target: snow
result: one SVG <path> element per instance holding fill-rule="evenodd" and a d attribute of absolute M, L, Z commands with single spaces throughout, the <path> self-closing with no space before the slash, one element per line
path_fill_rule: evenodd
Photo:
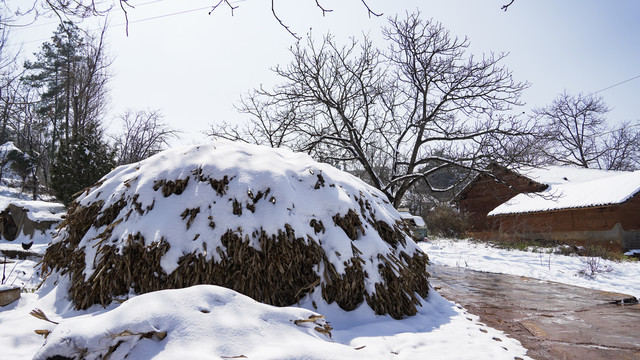
<path fill-rule="evenodd" d="M 610 177 L 624 172 L 586 168 L 571 166 L 549 166 L 541 168 L 531 167 L 522 167 L 515 169 L 516 172 L 533 180 L 541 184 L 545 184 L 549 185 L 554 184 L 576 183 L 600 179 Z"/>
<path fill-rule="evenodd" d="M 68 283 L 63 282 L 56 286 L 48 281 L 35 293 L 23 293 L 20 301 L 0 309 L 0 346 L 3 350 L 3 359 L 23 359 L 45 354 L 53 349 L 54 340 L 64 336 L 97 351 L 103 351 L 114 343 L 111 338 L 124 341 L 119 347 L 121 352 L 129 351 L 129 358 L 148 359 L 190 358 L 194 359 L 244 355 L 251 359 L 325 359 L 330 358 L 353 359 L 408 359 L 425 358 L 448 359 L 512 359 L 517 356 L 526 359 L 525 351 L 518 342 L 481 323 L 478 318 L 432 291 L 416 316 L 398 320 L 385 316 L 376 316 L 365 306 L 350 312 L 341 311 L 335 304 L 325 304 L 311 311 L 312 296 L 303 300 L 300 305 L 280 308 L 258 303 L 231 290 L 209 285 L 201 285 L 185 289 L 160 291 L 134 297 L 120 305 L 115 303 L 106 309 L 97 306 L 84 311 L 75 311 L 65 294 Z M 419 244 L 430 256 L 434 264 L 517 275 L 640 296 L 640 262 L 614 262 L 601 260 L 613 270 L 591 278 L 577 275 L 585 265 L 585 258 L 544 253 L 500 249 L 467 240 L 438 239 Z M 326 316 L 318 321 L 333 326 L 330 338 L 314 330 L 312 323 L 295 324 L 294 320 L 307 319 L 312 313 Z M 36 308 L 42 309 L 49 319 L 61 323 L 57 325 L 29 316 L 29 312 Z M 160 341 L 156 335 L 145 338 L 128 334 L 125 329 L 132 333 L 167 332 L 167 337 Z M 43 337 L 34 333 L 37 328 L 53 331 L 45 344 Z M 20 268 L 29 271 L 29 263 L 20 263 Z M 493 341 L 493 337 L 501 338 L 502 342 Z M 120 360 L 117 353 L 110 358 Z"/>
<path fill-rule="evenodd" d="M 11 167 L 11 160 L 2 166 L 2 178 L 0 181 L 0 211 L 5 210 L 11 204 L 29 210 L 26 214 L 28 218 L 34 221 L 47 221 L 58 222 L 62 220 L 62 216 L 66 210 L 62 204 L 52 201 L 32 200 L 32 194 L 21 192 L 22 182 L 21 178 Z M 33 237 L 24 235 L 21 230 L 14 241 L 8 241 L 0 236 L 0 250 L 17 250 L 22 251 L 21 243 L 29 243 L 33 241 L 31 251 L 38 253 L 43 253 L 55 232 L 53 228 L 45 233 L 35 230 Z M 0 162 L 6 161 L 8 154 L 12 151 L 23 152 L 12 142 L 8 142 L 0 146 Z M 52 200 L 52 197 L 45 195 L 39 197 L 45 200 Z"/>
<path fill-rule="evenodd" d="M 120 305 L 116 302 L 104 309 L 98 305 L 83 311 L 75 311 L 67 295 L 69 281 L 63 277 L 57 284 L 50 277 L 39 289 L 23 292 L 20 300 L 0 309 L 0 343 L 3 359 L 45 358 L 54 354 L 78 354 L 86 348 L 83 358 L 90 359 L 103 353 L 118 342 L 122 341 L 110 359 L 122 359 L 125 354 L 134 359 L 208 359 L 225 356 L 243 356 L 260 359 L 405 359 L 426 358 L 449 359 L 499 359 L 528 358 L 519 342 L 481 323 L 478 317 L 442 297 L 434 291 L 423 301 L 417 315 L 400 320 L 376 315 L 366 305 L 348 313 L 335 305 L 318 302 L 317 292 L 301 301 L 300 306 L 278 307 L 262 304 L 231 290 L 211 285 L 200 285 L 184 289 L 166 290 L 135 296 Z M 34 269 L 35 261 L 19 260 L 15 271 L 39 279 Z M 33 309 L 41 309 L 48 318 L 59 326 L 28 315 Z M 314 328 L 326 324 L 332 326 L 330 338 Z M 295 320 L 304 320 L 315 314 L 326 316 L 313 322 L 295 324 Z M 46 341 L 35 330 L 51 331 Z M 166 337 L 162 340 L 156 335 L 166 331 Z M 148 339 L 135 334 L 148 334 Z M 319 303 L 315 310 L 311 302 Z"/>
<path fill-rule="evenodd" d="M 13 142 L 10 141 L 0 145 L 0 165 L 2 165 L 2 178 L 3 182 L 18 185 L 16 184 L 21 184 L 22 177 L 12 169 L 13 160 L 8 160 L 8 157 L 11 152 L 14 151 L 18 152 L 19 154 L 26 155 L 25 158 L 29 158 L 30 157 L 22 152 Z"/>
<path fill-rule="evenodd" d="M 5 155 L 5 154 L 10 152 L 11 151 L 16 151 L 23 152 L 11 141 L 10 141 L 0 145 L 0 155 Z"/>
<path fill-rule="evenodd" d="M 615 172 L 609 176 L 587 181 L 561 184 L 552 184 L 544 191 L 536 193 L 522 193 L 517 195 L 489 212 L 488 216 L 546 211 L 617 204 L 625 202 L 640 191 L 640 171 L 633 172 Z"/>
<path fill-rule="evenodd" d="M 0 291 L 3 291 L 13 289 L 17 287 L 19 287 L 14 285 L 8 284 L 0 284 Z"/>
<path fill-rule="evenodd" d="M 2 286 L 14 284 L 24 289 L 19 300 L 0 309 L 0 347 L 3 359 L 43 359 L 55 355 L 77 356 L 88 359 L 96 358 L 137 359 L 204 359 L 245 356 L 251 359 L 512 359 L 517 357 L 528 359 L 526 351 L 518 341 L 480 322 L 479 318 L 433 291 L 422 301 L 417 315 L 400 319 L 377 315 L 365 304 L 348 312 L 320 300 L 320 290 L 309 294 L 294 306 L 278 307 L 262 304 L 234 291 L 213 285 L 200 285 L 182 289 L 164 290 L 141 295 L 131 294 L 129 299 L 121 304 L 115 301 L 105 309 L 97 305 L 85 310 L 76 310 L 68 296 L 69 278 L 51 276 L 38 287 L 42 280 L 35 261 L 27 259 L 6 263 L 4 269 L 7 277 Z M 438 239 L 418 244 L 435 264 L 517 275 L 640 296 L 640 262 L 613 262 L 602 259 L 601 266 L 609 271 L 590 276 L 578 275 L 586 266 L 586 258 L 545 253 L 504 250 L 465 240 Z M 338 174 L 320 164 L 310 167 L 307 156 L 279 151 L 280 160 L 268 163 L 249 153 L 227 153 L 223 158 L 228 170 L 239 162 L 249 163 L 257 171 L 235 173 L 239 182 L 228 186 L 244 186 L 241 190 L 247 193 L 247 184 L 269 186 L 278 206 L 268 201 L 256 203 L 256 211 L 271 221 L 296 221 L 292 215 L 313 216 L 345 210 L 360 184 L 358 180 Z M 107 180 L 102 194 L 92 191 L 84 194 L 82 200 L 88 202 L 106 196 L 108 201 L 116 201 L 115 190 L 143 189 L 143 183 L 154 178 L 179 179 L 190 173 L 171 173 L 157 163 L 153 166 L 142 163 L 116 169 L 120 182 Z M 175 196 L 169 196 L 179 212 L 136 218 L 134 223 L 143 225 L 143 230 L 154 235 L 185 208 L 199 205 L 198 199 L 183 200 Z M 301 199 L 287 194 L 315 179 L 320 172 L 327 182 L 341 180 L 344 187 L 329 187 Z M 190 165 L 207 164 L 205 147 L 187 157 L 183 149 L 155 159 L 167 163 L 185 162 Z M 219 227 L 253 226 L 236 216 L 220 215 Z M 376 213 L 377 219 L 395 220 L 398 215 L 380 206 Z M 163 199 L 148 191 L 142 191 L 138 200 L 145 206 L 150 201 Z M 219 200 L 215 215 L 230 213 L 227 202 Z M 176 229 L 175 237 L 202 226 L 197 218 L 189 229 Z M 33 204 L 33 213 L 48 212 L 46 204 Z M 38 308 L 51 322 L 29 315 Z M 332 204 L 325 199 L 329 193 L 345 201 Z M 373 202 L 385 198 L 373 191 L 366 196 Z M 207 187 L 197 187 L 200 197 L 211 196 Z M 323 240 L 344 252 L 328 235 Z M 47 341 L 34 330 L 49 330 Z M 283 161 L 296 169 L 283 173 Z M 300 205 L 305 202 L 312 204 L 311 210 Z M 373 253 L 376 248 L 373 244 L 370 249 L 361 249 Z M 264 190 L 255 185 L 250 191 Z M 317 330 L 330 330 L 330 336 Z"/>
<path fill-rule="evenodd" d="M 0 264 L 0 270 L 4 275 L 4 283 L 0 285 L 0 289 L 4 286 L 9 288 L 16 287 L 20 287 L 22 291 L 31 292 L 35 291 L 42 280 L 39 276 L 39 274 L 35 269 L 37 262 L 31 259 L 18 260 L 14 259 L 10 259 L 6 258 L 7 264 Z M 4 245 L 1 249 L 7 249 Z M 4 257 L 0 260 L 4 261 Z"/>
<path fill-rule="evenodd" d="M 76 310 L 68 295 L 70 282 L 67 276 L 50 276 L 43 282 L 35 261 L 28 259 L 6 263 L 7 282 L 23 287 L 20 300 L 0 309 L 0 347 L 3 359 L 46 358 L 57 354 L 89 359 L 109 356 L 113 359 L 173 359 L 178 358 L 201 359 L 241 356 L 260 359 L 396 359 L 434 358 L 443 359 L 527 359 L 525 350 L 519 342 L 480 322 L 479 318 L 433 291 L 421 302 L 416 315 L 397 320 L 389 316 L 377 315 L 364 303 L 351 312 L 344 311 L 335 303 L 329 304 L 321 300 L 321 291 L 313 291 L 294 306 L 276 307 L 260 303 L 229 289 L 211 285 L 161 291 L 138 295 L 130 292 L 129 299 L 121 304 L 115 301 L 105 308 L 95 305 L 86 310 Z M 400 218 L 395 210 L 389 209 L 382 194 L 364 187 L 361 181 L 345 175 L 326 165 L 311 162 L 307 156 L 278 149 L 276 160 L 268 161 L 249 146 L 238 150 L 214 153 L 219 159 L 217 166 L 235 179 L 228 184 L 230 193 L 247 195 L 239 199 L 243 204 L 250 199 L 249 190 L 255 194 L 268 188 L 275 201 L 258 201 L 254 214 L 244 209 L 247 218 L 233 215 L 227 198 L 219 199 L 211 213 L 216 218 L 217 228 L 252 228 L 251 217 L 263 216 L 265 229 L 287 222 L 298 230 L 308 227 L 309 219 L 344 213 L 353 206 L 354 196 L 368 200 L 377 219 L 392 223 Z M 137 218 L 135 211 L 129 218 L 151 241 L 162 234 L 179 250 L 163 263 L 169 271 L 181 252 L 198 251 L 201 247 L 171 239 L 185 236 L 190 240 L 208 224 L 199 215 L 191 225 L 170 231 L 170 226 L 185 208 L 205 206 L 202 199 L 215 197 L 210 186 L 200 186 L 195 182 L 197 197 L 159 196 L 145 187 L 155 179 L 177 180 L 192 175 L 191 171 L 201 166 L 204 175 L 212 173 L 210 158 L 215 149 L 200 146 L 197 151 L 189 152 L 190 147 L 168 152 L 149 161 L 117 168 L 113 178 L 105 179 L 100 193 L 94 189 L 83 194 L 80 200 L 86 204 L 99 199 L 107 206 L 118 200 L 118 191 L 138 193 L 143 210 L 155 200 L 154 209 L 162 209 L 159 202 L 168 201 L 175 210 L 157 211 Z M 365 256 L 376 259 L 379 252 L 388 248 L 369 229 L 357 239 Z M 347 254 L 353 251 L 336 238 L 341 233 L 326 221 L 327 232 L 320 239 L 331 249 Z M 317 182 L 321 173 L 327 185 L 304 195 L 296 189 L 312 186 Z M 94 228 L 83 241 L 87 249 L 91 248 L 90 238 L 99 231 Z M 415 243 L 407 241 L 405 252 L 421 251 Z M 29 315 L 37 308 L 51 321 Z M 128 227 L 114 230 L 114 239 L 119 240 Z M 33 213 L 46 212 L 46 204 L 34 205 Z M 250 171 L 238 171 L 238 164 L 245 164 Z M 49 332 L 46 340 L 34 330 Z M 311 316 L 319 316 L 310 322 L 299 322 Z M 336 266 L 344 260 L 334 255 Z M 331 336 L 319 331 L 330 330 Z M 216 241 L 212 236 L 204 241 Z"/>
<path fill-rule="evenodd" d="M 29 219 L 33 221 L 62 221 L 62 217 L 66 211 L 66 209 L 62 203 L 34 200 L 24 200 L 5 198 L 0 198 L 0 209 L 6 209 L 11 204 L 29 210 L 26 214 Z"/>
<path fill-rule="evenodd" d="M 44 359 L 53 355 L 72 356 L 78 348 L 88 348 L 85 359 L 96 359 L 119 341 L 124 341 L 113 354 L 111 358 L 120 358 L 125 354 L 134 359 L 173 359 L 177 358 L 206 359 L 215 356 L 243 356 L 262 359 L 336 359 L 362 358 L 379 359 L 388 358 L 394 351 L 401 359 L 419 355 L 444 353 L 442 358 L 455 358 L 463 349 L 488 358 L 505 358 L 518 354 L 484 342 L 491 336 L 505 337 L 495 330 L 485 335 L 477 329 L 481 326 L 472 321 L 456 319 L 462 312 L 441 298 L 435 298 L 424 306 L 429 316 L 419 315 L 415 318 L 401 321 L 368 317 L 363 313 L 360 321 L 350 321 L 350 328 L 334 329 L 330 337 L 314 329 L 332 321 L 332 316 L 308 322 L 299 322 L 318 314 L 309 310 L 296 307 L 279 308 L 262 304 L 228 289 L 209 285 L 200 285 L 184 289 L 160 291 L 139 296 L 128 301 L 113 310 L 94 314 L 81 315 L 61 322 L 58 326 L 50 326 L 53 330 L 44 347 L 40 348 L 34 359 Z M 468 335 L 475 335 L 474 330 L 482 335 L 460 339 L 456 349 L 448 349 L 441 346 L 452 346 L 451 341 L 442 337 L 447 335 L 446 327 Z M 163 341 L 155 337 L 145 339 L 129 333 L 141 334 L 167 332 Z M 505 347 L 518 347 L 513 340 L 505 339 Z M 74 342 L 63 341 L 72 337 Z M 447 352 L 455 355 L 446 357 Z"/>
<path fill-rule="evenodd" d="M 399 211 L 399 213 L 402 219 L 409 220 L 413 220 L 415 224 L 415 226 L 419 227 L 423 227 L 426 225 L 424 220 L 421 216 L 413 215 L 407 211 Z"/>
<path fill-rule="evenodd" d="M 11 204 L 24 208 L 29 211 L 25 214 L 29 219 L 39 222 L 43 221 L 60 222 L 66 211 L 65 207 L 60 203 L 55 202 L 26 200 L 14 197 L 17 189 L 4 185 L 0 185 L 0 211 L 4 210 Z M 0 250 L 12 250 L 23 251 L 22 246 L 23 243 L 27 244 L 33 242 L 30 251 L 39 254 L 43 254 L 57 232 L 54 225 L 50 230 L 43 232 L 38 230 L 34 230 L 33 236 L 25 235 L 21 229 L 17 236 L 14 240 L 9 241 L 0 236 Z"/>
<path fill-rule="evenodd" d="M 454 267 L 463 267 L 474 270 L 515 275 L 573 285 L 582 287 L 631 295 L 640 299 L 640 261 L 628 261 L 618 262 L 596 258 L 599 266 L 602 271 L 594 276 L 584 276 L 580 274 L 582 270 L 587 270 L 589 266 L 587 262 L 590 258 L 549 253 L 547 251 L 536 252 L 500 249 L 485 244 L 468 240 L 435 239 L 428 242 L 421 242 L 420 247 L 429 254 L 432 264 Z"/>
<path fill-rule="evenodd" d="M 36 221 L 49 221 L 60 222 L 66 210 L 62 204 L 53 202 L 41 201 L 23 200 L 13 196 L 25 196 L 22 194 L 18 195 L 18 190 L 5 185 L 0 185 L 0 211 L 6 209 L 11 204 L 30 210 L 26 214 L 29 219 Z M 57 231 L 53 225 L 50 230 L 44 232 L 35 230 L 33 236 L 25 235 L 21 229 L 17 236 L 13 241 L 9 241 L 0 236 L 0 251 L 5 250 L 12 250 L 23 251 L 22 244 L 33 243 L 29 251 L 39 254 L 43 254 Z"/>
<path fill-rule="evenodd" d="M 305 299 L 300 306 L 278 307 L 262 304 L 231 290 L 211 285 L 200 285 L 184 289 L 166 290 L 136 296 L 119 305 L 114 303 L 106 309 L 96 306 L 84 311 L 75 311 L 66 297 L 66 288 L 70 284 L 64 280 L 56 286 L 48 280 L 37 293 L 23 293 L 20 301 L 0 309 L 0 346 L 3 350 L 3 359 L 44 359 L 55 354 L 82 355 L 84 359 L 94 359 L 106 353 L 109 348 L 122 341 L 111 355 L 111 359 L 131 358 L 136 359 L 208 359 L 222 357 L 245 356 L 251 359 L 405 359 L 426 358 L 449 359 L 511 359 L 515 357 L 528 358 L 519 342 L 481 323 L 478 318 L 455 304 L 444 299 L 434 291 L 423 303 L 417 315 L 397 321 L 388 316 L 378 316 L 365 306 L 346 313 L 334 305 L 324 305 L 313 311 L 308 309 L 311 299 Z M 30 316 L 29 312 L 36 308 L 42 310 L 49 320 L 60 323 L 58 325 Z M 314 329 L 326 324 L 332 326 L 330 337 Z M 46 330 L 51 331 L 46 341 L 33 330 Z M 326 316 L 311 322 L 298 322 L 314 315 Z M 148 338 L 142 337 L 138 334 L 147 334 Z M 167 335 L 160 341 L 164 331 Z"/>

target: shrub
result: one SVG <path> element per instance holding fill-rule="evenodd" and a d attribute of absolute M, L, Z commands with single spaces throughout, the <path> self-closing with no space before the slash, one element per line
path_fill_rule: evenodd
<path fill-rule="evenodd" d="M 436 235 L 447 237 L 459 238 L 464 236 L 468 222 L 467 216 L 461 213 L 451 206 L 445 204 L 441 204 L 434 207 L 427 215 L 425 221 L 430 233 Z"/>
<path fill-rule="evenodd" d="M 587 260 L 583 260 L 584 268 L 578 271 L 578 274 L 585 277 L 594 278 L 599 274 L 603 273 L 607 273 L 613 271 L 613 268 L 603 263 L 603 259 L 600 257 L 589 257 L 585 259 Z"/>

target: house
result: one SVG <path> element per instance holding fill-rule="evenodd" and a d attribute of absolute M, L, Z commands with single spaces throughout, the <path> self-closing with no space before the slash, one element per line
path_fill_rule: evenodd
<path fill-rule="evenodd" d="M 455 198 L 461 212 L 468 214 L 470 221 L 470 235 L 478 238 L 527 239 L 548 239 L 579 245 L 597 243 L 611 248 L 622 249 L 640 248 L 640 171 L 628 172 L 555 166 L 543 168 L 523 168 L 515 170 L 493 165 L 488 172 L 476 176 Z"/>

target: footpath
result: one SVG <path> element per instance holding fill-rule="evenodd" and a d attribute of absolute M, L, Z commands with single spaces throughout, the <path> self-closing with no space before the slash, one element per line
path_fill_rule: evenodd
<path fill-rule="evenodd" d="M 500 330 L 517 339 L 529 350 L 527 355 L 535 359 L 574 359 L 587 360 L 640 359 L 640 306 L 635 298 L 629 295 L 601 291 L 517 276 L 481 272 L 458 268 L 430 265 L 429 270 L 432 276 L 431 283 L 442 296 L 463 306 L 471 313 L 479 316 L 483 323 Z"/>

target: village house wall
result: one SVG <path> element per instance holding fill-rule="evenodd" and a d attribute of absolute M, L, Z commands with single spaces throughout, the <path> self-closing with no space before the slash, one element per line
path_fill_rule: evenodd
<path fill-rule="evenodd" d="M 506 170 L 498 169 L 494 171 L 494 177 L 482 174 L 477 177 L 461 192 L 456 201 L 461 212 L 468 215 L 468 219 L 469 231 L 472 236 L 482 238 L 494 231 L 498 231 L 499 225 L 496 219 L 487 217 L 488 213 L 495 208 L 518 194 L 524 192 L 535 192 L 544 190 L 546 185 L 539 184 L 527 178 Z"/>
<path fill-rule="evenodd" d="M 624 203 L 618 205 L 562 210 L 534 213 L 510 214 L 488 217 L 498 224 L 497 233 L 492 234 L 503 239 L 541 239 L 554 240 L 577 245 L 583 245 L 596 243 L 613 249 L 624 250 L 635 248 L 640 248 L 640 192 L 631 199 Z"/>

